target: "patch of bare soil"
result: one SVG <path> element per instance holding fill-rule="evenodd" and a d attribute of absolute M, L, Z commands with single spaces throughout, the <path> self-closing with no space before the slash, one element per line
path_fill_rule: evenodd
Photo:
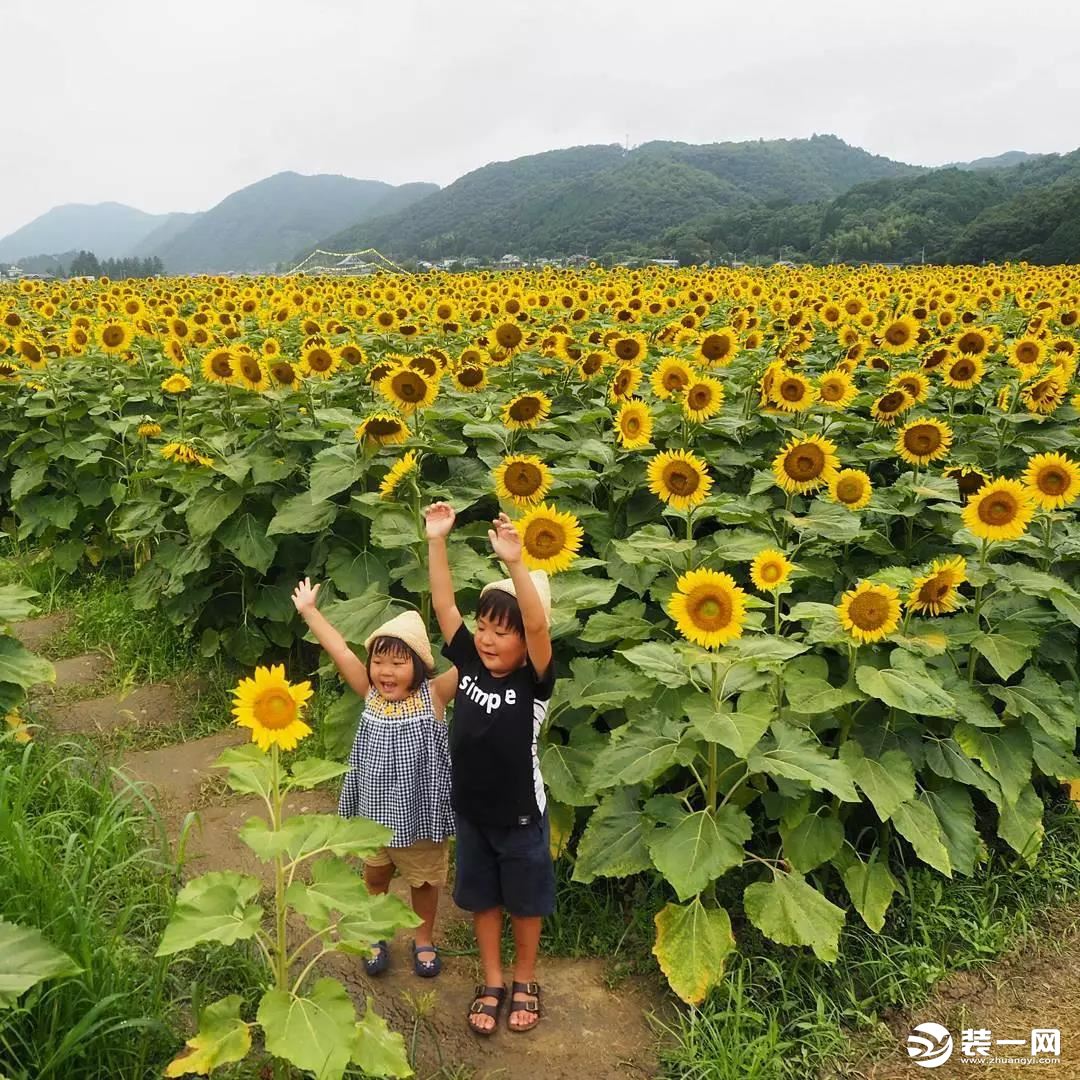
<path fill-rule="evenodd" d="M 15 623 L 10 627 L 11 633 L 29 650 L 40 653 L 45 644 L 69 625 L 72 617 L 70 611 L 57 611 L 48 615 Z"/>
<path fill-rule="evenodd" d="M 53 707 L 48 709 L 46 729 L 63 734 L 98 735 L 122 730 L 133 731 L 145 730 L 175 722 L 178 714 L 178 701 L 173 687 L 163 682 L 138 687 L 127 694 L 114 694 Z"/>
<path fill-rule="evenodd" d="M 931 1076 L 943 1080 L 963 1080 L 990 1075 L 1004 1079 L 1080 1080 L 1080 993 L 1075 986 L 1080 965 L 1080 908 L 1058 912 L 1032 941 L 982 971 L 957 973 L 943 980 L 930 1002 L 910 1015 L 901 1016 L 889 1025 L 896 1038 L 895 1050 L 880 1061 L 864 1065 L 849 1075 L 864 1080 L 903 1080 Z M 905 1047 L 912 1026 L 928 1022 L 947 1027 L 953 1038 L 953 1051 L 940 1065 L 929 1068 L 910 1058 Z M 1032 1029 L 1057 1029 L 1060 1033 L 1060 1056 L 1039 1054 L 1044 1063 L 994 1062 L 994 1058 L 1030 1059 Z M 966 1029 L 989 1032 L 989 1058 L 964 1055 L 961 1034 Z M 1020 1044 L 998 1044 L 998 1040 L 1023 1040 Z"/>
<path fill-rule="evenodd" d="M 66 696 L 86 697 L 88 690 L 102 683 L 112 670 L 112 661 L 99 651 L 54 661 L 55 682 L 35 685 L 30 695 L 33 702 L 40 703 L 46 710 L 54 706 L 54 699 L 62 699 Z"/>

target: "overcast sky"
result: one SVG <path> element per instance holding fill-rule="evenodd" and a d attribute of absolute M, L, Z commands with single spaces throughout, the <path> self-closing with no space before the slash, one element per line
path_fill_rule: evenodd
<path fill-rule="evenodd" d="M 62 202 L 119 201 L 152 212 L 207 209 L 232 191 L 281 170 L 444 184 L 490 161 L 584 143 L 641 142 L 659 138 L 698 142 L 833 134 L 876 153 L 916 164 L 939 164 L 1019 149 L 1035 152 L 1068 151 L 1080 144 L 1080 9 L 1070 0 L 991 1 L 755 0 L 734 4 L 720 0 L 396 0 L 391 4 L 342 0 L 0 0 L 0 237 Z"/>

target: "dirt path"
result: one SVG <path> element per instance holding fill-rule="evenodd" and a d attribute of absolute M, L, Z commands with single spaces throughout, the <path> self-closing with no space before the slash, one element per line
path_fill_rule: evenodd
<path fill-rule="evenodd" d="M 444 968 L 437 979 L 420 979 L 412 971 L 409 931 L 404 931 L 391 944 L 391 969 L 375 980 L 367 978 L 360 959 L 336 955 L 323 962 L 327 973 L 339 977 L 362 1008 L 367 995 L 374 995 L 378 1009 L 415 1049 L 418 1077 L 463 1080 L 619 1080 L 656 1075 L 655 1038 L 646 1016 L 652 1011 L 664 1013 L 668 1006 L 656 988 L 641 980 L 626 980 L 615 990 L 607 988 L 603 961 L 541 957 L 537 976 L 544 989 L 544 1015 L 536 1031 L 526 1036 L 509 1032 L 503 1023 L 491 1039 L 478 1039 L 468 1030 L 465 1013 L 480 975 L 475 955 L 444 955 Z M 239 838 L 236 830 L 250 816 L 263 812 L 262 801 L 253 796 L 237 796 L 226 788 L 221 771 L 210 766 L 224 749 L 247 741 L 247 733 L 230 726 L 210 737 L 124 754 L 117 770 L 130 781 L 145 784 L 161 811 L 174 851 L 189 812 L 196 812 L 185 839 L 185 877 L 217 869 L 234 869 L 269 881 L 268 870 Z M 93 696 L 94 685 L 109 673 L 105 659 L 94 653 L 57 662 L 57 684 L 36 697 L 36 707 L 44 719 L 40 735 L 103 737 L 119 731 L 180 731 L 179 700 L 167 684 L 138 687 L 125 695 Z M 436 940 L 468 941 L 468 917 L 445 896 L 440 906 Z M 286 812 L 336 813 L 337 793 L 329 789 L 295 793 L 286 801 Z M 65 623 L 63 613 L 19 624 L 15 632 L 28 646 L 39 650 Z M 405 900 L 408 890 L 397 880 L 392 889 Z"/>
<path fill-rule="evenodd" d="M 1080 1080 L 1080 993 L 1077 989 L 1077 977 L 1080 972 L 1080 907 L 1056 912 L 1047 925 L 1037 930 L 1032 940 L 981 972 L 956 973 L 943 980 L 927 1005 L 889 1025 L 897 1039 L 895 1050 L 877 1062 L 865 1064 L 848 1075 L 854 1080 L 912 1080 L 916 1077 L 934 1077 L 940 1080 L 967 1080 L 988 1075 L 1007 1080 L 1018 1078 L 1065 1080 Z M 1056 1029 L 1060 1031 L 1060 1055 L 1040 1054 L 1045 1063 L 995 1062 L 965 1054 L 961 1033 L 966 1029 L 983 1031 L 990 1058 L 1030 1058 L 1032 1029 Z M 913 1025 L 930 1022 L 947 1028 L 952 1037 L 952 1051 L 939 1066 L 928 1068 L 909 1058 L 905 1045 Z M 996 1043 L 1000 1040 L 1023 1040 L 1020 1045 Z"/>

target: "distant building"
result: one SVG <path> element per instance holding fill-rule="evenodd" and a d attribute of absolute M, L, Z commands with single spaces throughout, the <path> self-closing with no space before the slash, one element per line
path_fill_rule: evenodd
<path fill-rule="evenodd" d="M 567 257 L 565 261 L 565 266 L 569 268 L 576 268 L 586 266 L 590 261 L 589 256 L 578 253 Z"/>
<path fill-rule="evenodd" d="M 667 267 L 677 268 L 680 264 L 678 259 L 653 258 L 649 260 L 649 264 Z"/>
<path fill-rule="evenodd" d="M 501 269 L 519 269 L 523 267 L 524 263 L 522 259 L 516 255 L 507 253 L 498 261 L 497 266 Z"/>

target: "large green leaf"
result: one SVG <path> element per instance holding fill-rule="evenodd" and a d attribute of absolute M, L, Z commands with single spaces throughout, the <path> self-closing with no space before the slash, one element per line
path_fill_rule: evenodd
<path fill-rule="evenodd" d="M 1012 803 L 1006 803 L 999 808 L 998 835 L 1003 839 L 1030 865 L 1034 865 L 1042 845 L 1045 833 L 1043 818 L 1044 804 L 1032 785 L 1027 783 L 1021 790 L 1017 798 Z"/>
<path fill-rule="evenodd" d="M 310 492 L 305 491 L 292 495 L 281 503 L 266 529 L 266 536 L 285 535 L 304 535 L 320 532 L 331 524 L 337 516 L 339 508 L 336 504 L 323 500 L 313 500 Z"/>
<path fill-rule="evenodd" d="M 1019 670 L 1031 657 L 1033 649 L 1038 640 L 1038 636 L 1032 632 L 1014 632 L 1012 636 L 1002 633 L 980 634 L 972 640 L 972 647 L 987 660 L 1001 679 L 1008 679 Z"/>
<path fill-rule="evenodd" d="M 270 539 L 267 532 L 267 523 L 260 520 L 250 513 L 246 513 L 226 522 L 217 535 L 218 541 L 244 565 L 265 574 L 273 562 L 277 549 L 277 541 Z"/>
<path fill-rule="evenodd" d="M 1016 801 L 1031 775 L 1033 756 L 1031 737 L 1023 727 L 1018 725 L 991 730 L 977 728 L 966 723 L 958 723 L 952 735 L 960 747 L 969 757 L 978 761 L 986 772 L 998 782 L 1006 803 L 1011 804 Z"/>
<path fill-rule="evenodd" d="M 399 1033 L 390 1030 L 384 1019 L 375 1012 L 373 998 L 368 995 L 363 1017 L 357 1022 L 352 1052 L 351 1063 L 357 1065 L 368 1075 L 374 1077 L 408 1078 L 414 1074 L 410 1066 L 403 1036 Z"/>
<path fill-rule="evenodd" d="M 559 700 L 565 700 L 575 708 L 591 709 L 600 712 L 620 707 L 632 698 L 647 700 L 654 690 L 653 684 L 638 671 L 614 658 L 592 659 L 579 657 L 571 661 L 572 680 L 563 680 L 559 686 Z"/>
<path fill-rule="evenodd" d="M 655 642 L 649 642 L 618 651 L 632 665 L 655 681 L 671 688 L 683 686 L 690 681 L 690 665 L 678 651 L 671 645 Z"/>
<path fill-rule="evenodd" d="M 649 524 L 636 529 L 628 538 L 612 540 L 612 547 L 621 560 L 629 565 L 648 564 L 670 565 L 672 557 L 680 556 L 693 549 L 695 545 L 694 540 L 678 539 L 674 538 L 666 526 L 659 524 Z"/>
<path fill-rule="evenodd" d="M 244 1000 L 237 994 L 223 998 L 199 1011 L 197 1033 L 186 1041 L 188 1051 L 173 1059 L 165 1069 L 164 1077 L 179 1077 L 191 1074 L 209 1075 L 218 1067 L 243 1060 L 251 1049 L 250 1027 L 239 1015 Z"/>
<path fill-rule="evenodd" d="M 853 905 L 868 927 L 877 934 L 884 927 L 885 915 L 893 896 L 898 891 L 899 885 L 889 870 L 886 862 L 878 859 L 876 855 L 865 863 L 855 856 L 842 872 L 843 881 Z"/>
<path fill-rule="evenodd" d="M 263 914 L 262 908 L 252 901 L 261 889 L 258 879 L 231 871 L 215 871 L 189 881 L 178 894 L 173 914 L 166 928 L 156 956 L 167 956 L 191 948 L 199 943 L 212 941 L 227 945 L 253 937 L 258 930 Z"/>
<path fill-rule="evenodd" d="M 765 936 L 779 944 L 811 947 L 818 959 L 831 963 L 837 958 L 839 934 L 844 922 L 844 911 L 832 903 L 805 881 L 801 874 L 775 872 L 772 881 L 752 883 L 744 890 L 744 908 L 749 919 Z"/>
<path fill-rule="evenodd" d="M 952 866 L 941 825 L 933 810 L 925 803 L 917 799 L 911 799 L 896 808 L 890 818 L 896 831 L 910 843 L 920 859 L 946 876 L 952 877 Z"/>
<path fill-rule="evenodd" d="M 639 805 L 636 789 L 622 787 L 605 796 L 590 815 L 585 829 L 578 843 L 572 880 L 584 884 L 590 884 L 598 877 L 624 877 L 650 869 L 652 864 L 647 841 L 653 827 L 643 814 Z"/>
<path fill-rule="evenodd" d="M 306 859 L 317 853 L 363 857 L 372 856 L 391 839 L 392 830 L 367 819 L 358 817 L 344 818 L 335 815 L 317 814 L 303 814 L 286 818 L 279 830 L 273 831 L 263 818 L 249 818 L 239 831 L 240 838 L 264 861 L 269 861 L 279 854 L 287 854 L 293 860 Z"/>
<path fill-rule="evenodd" d="M 25 648 L 18 640 L 6 635 L 0 635 L 0 683 L 13 683 L 25 689 L 41 683 L 55 681 L 55 671 L 51 663 Z"/>
<path fill-rule="evenodd" d="M 574 729 L 574 736 L 580 731 L 589 732 L 586 736 L 573 739 L 568 745 L 552 741 L 547 742 L 541 753 L 541 771 L 548 789 L 557 801 L 572 807 L 595 805 L 597 799 L 587 790 L 597 749 L 604 744 L 604 738 L 585 724 Z"/>
<path fill-rule="evenodd" d="M 693 754 L 684 749 L 684 727 L 676 720 L 659 721 L 656 713 L 649 712 L 643 717 L 616 729 L 596 757 L 588 784 L 589 792 L 597 792 L 622 785 L 630 785 L 653 780 L 675 764 L 686 764 Z"/>
<path fill-rule="evenodd" d="M 336 445 L 319 452 L 312 462 L 310 472 L 310 497 L 313 502 L 323 501 L 353 485 L 364 474 L 365 462 L 357 455 L 357 447 L 353 445 L 346 446 Z"/>
<path fill-rule="evenodd" d="M 785 671 L 784 688 L 790 710 L 803 715 L 817 715 L 834 712 L 845 705 L 863 698 L 863 694 L 854 686 L 833 687 L 825 678 L 806 675 L 790 678 Z"/>
<path fill-rule="evenodd" d="M 649 849 L 653 862 L 673 887 L 680 900 L 685 900 L 699 893 L 728 870 L 742 862 L 744 855 L 743 846 L 752 834 L 752 823 L 747 813 L 730 805 L 715 810 L 707 809 L 691 813 L 686 811 L 674 827 L 657 828 L 650 837 Z"/>
<path fill-rule="evenodd" d="M 305 789 L 310 789 L 343 775 L 349 771 L 348 765 L 317 758 L 307 758 L 292 765 L 289 786 Z"/>
<path fill-rule="evenodd" d="M 867 757 L 861 745 L 854 740 L 849 740 L 840 747 L 839 757 L 849 768 L 856 784 L 869 799 L 881 821 L 887 821 L 897 807 L 915 797 L 915 778 L 913 765 L 907 754 L 897 749 L 886 750 L 877 758 Z"/>
<path fill-rule="evenodd" d="M 729 915 L 723 908 L 707 908 L 696 898 L 687 905 L 669 903 L 655 916 L 656 938 L 652 951 L 674 992 L 687 1004 L 699 1004 L 721 980 L 726 959 L 735 946 Z"/>
<path fill-rule="evenodd" d="M 1058 741 L 1071 744 L 1075 741 L 1077 723 L 1080 718 L 1080 703 L 1072 683 L 1067 693 L 1060 684 L 1042 671 L 1029 667 L 1019 685 L 1011 686 L 994 686 L 990 688 L 991 692 L 1004 703 L 1007 715 L 1032 718 L 1049 736 Z"/>
<path fill-rule="evenodd" d="M 265 798 L 270 797 L 273 781 L 273 772 L 270 757 L 255 744 L 251 743 L 236 747 L 231 747 L 222 752 L 213 764 L 214 768 L 228 768 L 227 783 L 231 790 L 245 794 L 257 794 Z"/>
<path fill-rule="evenodd" d="M 844 827 L 837 817 L 823 812 L 806 814 L 797 824 L 790 828 L 782 820 L 779 829 L 784 848 L 784 856 L 800 873 L 808 873 L 835 856 L 844 843 Z"/>
<path fill-rule="evenodd" d="M 859 802 L 859 797 L 853 785 L 850 771 L 844 762 L 831 758 L 811 733 L 783 722 L 777 722 L 772 725 L 772 739 L 763 742 L 748 756 L 748 766 L 752 772 L 760 772 L 805 783 L 815 790 L 828 790 L 845 802 Z"/>
<path fill-rule="evenodd" d="M 372 591 L 355 598 L 336 601 L 325 606 L 323 613 L 350 645 L 361 645 L 370 633 L 384 622 L 402 612 L 403 608 L 385 596 Z M 314 641 L 314 635 L 309 632 L 304 637 Z"/>
<path fill-rule="evenodd" d="M 696 693 L 686 699 L 685 712 L 695 731 L 706 741 L 724 746 L 739 758 L 745 758 L 761 740 L 775 716 L 775 711 L 771 704 L 753 696 L 744 708 L 744 701 L 749 695 L 742 695 L 734 712 L 726 702 L 715 708 L 708 694 Z"/>
<path fill-rule="evenodd" d="M 390 581 L 386 561 L 369 551 L 355 552 L 345 547 L 335 547 L 327 557 L 326 572 L 336 589 L 346 597 L 354 597 L 362 595 L 370 589 L 374 592 L 384 594 L 388 592 Z"/>
<path fill-rule="evenodd" d="M 600 611 L 590 616 L 580 636 L 582 641 L 594 644 L 604 644 L 629 641 L 644 641 L 651 637 L 655 631 L 654 623 L 647 618 L 645 604 L 638 600 L 624 600 L 610 612 Z"/>
<path fill-rule="evenodd" d="M 15 584 L 0 585 L 0 623 L 7 624 L 17 620 L 27 619 L 37 608 L 30 600 L 40 594 L 32 588 Z"/>
<path fill-rule="evenodd" d="M 82 971 L 72 958 L 49 943 L 37 929 L 0 921 L 0 1009 L 13 1007 L 19 996 L 39 982 L 49 978 L 73 976 Z"/>
<path fill-rule="evenodd" d="M 877 669 L 863 664 L 856 669 L 856 682 L 864 693 L 888 705 L 919 716 L 947 717 L 954 715 L 957 706 L 951 695 L 929 676 L 915 671 L 891 668 Z"/>
<path fill-rule="evenodd" d="M 951 866 L 957 871 L 967 876 L 973 874 L 977 863 L 981 860 L 983 845 L 976 827 L 975 811 L 970 793 L 967 787 L 955 781 L 937 780 L 923 791 L 920 797 L 932 810 L 940 823 L 943 842 L 948 852 Z"/>
<path fill-rule="evenodd" d="M 349 1064 L 355 1047 L 357 1034 L 355 1008 L 344 987 L 336 979 L 322 978 L 314 984 L 309 996 L 302 996 L 275 989 L 268 991 L 260 1002 L 257 1018 L 263 1031 L 266 1049 L 270 1054 L 284 1059 L 297 1067 L 314 1073 L 317 1080 L 340 1080 Z"/>
<path fill-rule="evenodd" d="M 242 488 L 231 486 L 222 490 L 215 487 L 205 487 L 193 496 L 187 509 L 186 518 L 189 531 L 193 537 L 204 538 L 213 535 L 220 525 L 236 511 L 243 501 L 244 494 Z"/>

